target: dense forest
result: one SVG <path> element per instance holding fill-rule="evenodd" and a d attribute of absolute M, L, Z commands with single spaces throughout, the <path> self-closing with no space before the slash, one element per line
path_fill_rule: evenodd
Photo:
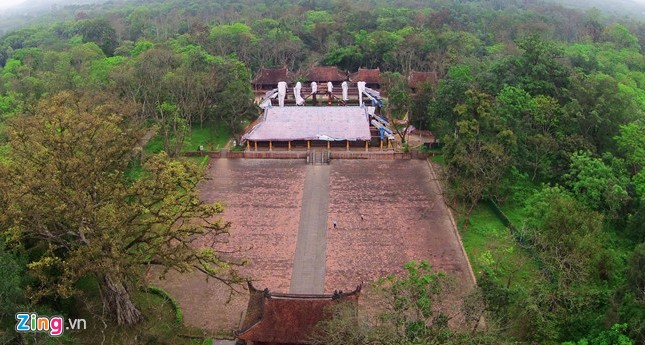
<path fill-rule="evenodd" d="M 131 282 L 136 285 L 143 273 L 135 267 L 156 258 L 165 267 L 185 270 L 198 257 L 204 270 L 233 284 L 239 280 L 234 270 L 223 270 L 216 253 L 173 252 L 172 248 L 152 246 L 156 238 L 144 235 L 153 224 L 168 224 L 177 208 L 163 199 L 151 219 L 139 223 L 136 212 L 151 212 L 146 205 L 156 197 L 146 192 L 181 185 L 182 219 L 205 218 L 221 212 L 221 206 L 195 207 L 194 189 L 199 173 L 191 164 L 174 161 L 191 130 L 214 125 L 238 139 L 241 129 L 257 115 L 250 80 L 261 67 L 287 67 L 297 74 L 314 65 L 331 65 L 352 72 L 360 68 L 379 68 L 388 78 L 390 102 L 385 108 L 393 118 L 409 113 L 413 125 L 432 131 L 440 142 L 447 200 L 460 216 L 463 232 L 468 234 L 471 215 L 491 202 L 510 214 L 517 249 L 530 258 L 530 274 L 517 278 L 512 255 L 495 252 L 477 272 L 478 293 L 488 330 L 475 332 L 467 338 L 408 339 L 399 343 L 526 343 L 620 344 L 645 343 L 645 50 L 645 23 L 636 19 L 619 19 L 592 8 L 584 12 L 537 0 L 450 1 L 444 0 L 361 0 L 287 1 L 133 0 L 61 7 L 37 20 L 16 18 L 4 28 L 31 23 L 8 31 L 0 40 L 0 207 L 6 211 L 0 214 L 0 301 L 1 341 L 29 344 L 30 340 L 14 333 L 14 312 L 33 304 L 51 313 L 73 314 L 73 301 L 88 276 L 103 282 L 100 291 L 115 291 Z M 111 236 L 131 239 L 108 244 L 104 236 L 86 246 L 85 229 L 78 234 L 53 234 L 47 229 L 63 224 L 87 225 L 85 216 L 65 206 L 89 202 L 75 198 L 61 202 L 51 184 L 60 182 L 66 189 L 87 188 L 89 201 L 103 195 L 107 205 L 96 219 L 102 230 L 116 224 L 127 230 L 110 232 Z M 141 134 L 155 127 L 165 154 L 147 156 L 131 153 Z M 411 70 L 438 72 L 439 86 L 427 85 L 414 93 L 402 81 Z M 42 178 L 42 171 L 88 171 L 68 181 Z M 85 157 L 72 150 L 53 150 L 78 145 L 77 152 L 104 152 L 104 161 Z M 108 322 L 124 324 L 141 321 L 141 314 L 128 314 Z M 78 261 L 84 254 L 105 258 L 94 266 Z M 186 240 L 200 231 L 187 225 L 180 237 Z M 226 233 L 225 223 L 206 227 L 217 234 Z M 133 212 L 117 212 L 126 205 L 138 204 Z M 47 130 L 55 122 L 61 124 L 59 132 Z M 139 180 L 126 172 L 139 169 Z M 134 250 L 136 255 L 115 255 Z"/>

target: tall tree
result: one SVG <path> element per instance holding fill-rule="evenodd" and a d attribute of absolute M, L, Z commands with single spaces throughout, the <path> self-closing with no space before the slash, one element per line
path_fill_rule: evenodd
<path fill-rule="evenodd" d="M 101 18 L 86 20 L 82 20 L 77 23 L 75 28 L 78 33 L 82 35 L 85 42 L 93 42 L 98 45 L 106 56 L 112 56 L 118 44 L 116 32 L 109 21 Z"/>
<path fill-rule="evenodd" d="M 493 101 L 491 96 L 475 90 L 468 90 L 465 96 L 465 102 L 456 106 L 455 110 L 459 117 L 454 135 L 446 137 L 446 145 L 445 152 L 447 166 L 445 172 L 447 180 L 451 186 L 454 195 L 466 202 L 465 216 L 467 228 L 469 224 L 469 217 L 479 201 L 486 196 L 493 197 L 497 196 L 497 188 L 501 180 L 506 174 L 512 163 L 512 153 L 516 145 L 516 137 L 512 130 L 505 127 L 492 111 Z"/>
<path fill-rule="evenodd" d="M 131 105 L 108 99 L 61 93 L 41 102 L 33 116 L 17 118 L 11 125 L 7 171 L 1 178 L 8 189 L 6 198 L 8 219 L 3 220 L 11 236 L 33 246 L 35 258 L 27 266 L 38 282 L 28 291 L 34 299 L 45 295 L 70 296 L 76 292 L 74 285 L 80 278 L 90 276 L 98 282 L 105 310 L 120 324 L 135 324 L 143 317 L 129 296 L 134 288 L 143 282 L 143 266 L 158 265 L 165 271 L 172 269 L 184 272 L 196 269 L 231 286 L 241 281 L 235 267 L 244 263 L 218 252 L 218 245 L 226 240 L 230 225 L 216 216 L 223 211 L 221 203 L 204 204 L 199 200 L 196 188 L 201 171 L 192 164 L 171 160 L 164 154 L 154 156 L 144 164 L 141 179 L 132 182 L 124 175 L 141 133 L 127 112 Z"/>
<path fill-rule="evenodd" d="M 412 106 L 412 95 L 406 79 L 398 73 L 386 72 L 381 77 L 381 82 L 388 91 L 388 98 L 385 108 L 385 112 L 392 125 L 392 128 L 401 139 L 402 144 L 406 144 L 409 126 L 413 123 L 410 119 L 410 110 Z"/>
<path fill-rule="evenodd" d="M 238 60 L 234 59 L 224 59 L 218 62 L 218 66 L 214 70 L 214 75 L 213 79 L 217 78 L 218 84 L 214 102 L 216 115 L 219 120 L 226 124 L 230 132 L 238 143 L 240 142 L 242 129 L 246 126 L 247 121 L 257 115 L 257 108 L 253 102 L 252 90 L 248 81 L 251 77 L 247 67 Z"/>

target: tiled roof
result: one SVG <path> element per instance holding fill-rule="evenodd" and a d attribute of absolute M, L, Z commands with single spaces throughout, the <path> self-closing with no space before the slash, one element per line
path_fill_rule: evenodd
<path fill-rule="evenodd" d="M 334 294 L 308 295 L 296 294 L 284 294 L 270 293 L 266 288 L 264 291 L 256 290 L 249 282 L 250 299 L 245 319 L 240 330 L 237 334 L 239 339 L 256 342 L 284 344 L 309 344 L 312 332 L 317 323 L 328 318 L 329 308 L 341 301 L 357 304 L 361 286 L 352 292 L 346 293 L 339 292 Z"/>
<path fill-rule="evenodd" d="M 292 80 L 289 79 L 287 67 L 284 68 L 262 68 L 257 74 L 253 81 L 253 84 L 260 85 L 267 85 L 278 84 L 278 82 L 283 81 L 288 83 Z"/>
<path fill-rule="evenodd" d="M 352 82 L 356 82 L 363 81 L 369 84 L 375 84 L 380 83 L 380 68 L 374 69 L 365 69 L 359 68 L 356 73 L 351 74 L 350 79 Z"/>
<path fill-rule="evenodd" d="M 412 88 L 417 88 L 421 83 L 428 82 L 432 83 L 432 85 L 437 86 L 438 84 L 438 79 L 437 75 L 435 71 L 429 72 L 411 71 L 408 78 L 409 86 Z"/>
<path fill-rule="evenodd" d="M 310 68 L 306 75 L 306 81 L 327 82 L 341 82 L 347 80 L 347 75 L 334 66 L 317 66 Z"/>
<path fill-rule="evenodd" d="M 263 141 L 318 140 L 348 140 L 352 141 L 359 140 L 370 140 L 371 137 L 367 115 L 365 109 L 357 106 L 335 107 L 324 106 L 320 107 L 307 106 L 303 107 L 294 106 L 278 107 L 274 106 L 267 109 L 262 121 L 244 136 L 244 140 Z"/>

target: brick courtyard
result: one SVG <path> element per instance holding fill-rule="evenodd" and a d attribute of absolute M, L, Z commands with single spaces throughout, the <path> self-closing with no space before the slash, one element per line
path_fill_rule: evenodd
<path fill-rule="evenodd" d="M 438 270 L 453 274 L 457 279 L 456 294 L 461 294 L 472 285 L 468 265 L 452 227 L 448 212 L 441 199 L 427 162 L 422 160 L 335 160 L 331 163 L 325 277 L 324 292 L 329 293 L 337 289 L 350 290 L 361 282 L 368 282 L 391 273 L 401 273 L 406 261 L 426 259 Z M 222 200 L 225 204 L 224 219 L 233 223 L 229 248 L 246 248 L 245 255 L 252 263 L 241 270 L 243 274 L 252 277 L 257 288 L 281 292 L 289 292 L 307 165 L 301 160 L 269 160 L 221 159 L 211 161 L 207 174 L 208 179 L 201 185 L 201 194 L 204 201 Z M 229 305 L 224 305 L 227 295 L 226 286 L 213 280 L 206 282 L 202 274 L 181 275 L 169 272 L 166 280 L 154 283 L 167 289 L 182 306 L 186 324 L 202 328 L 211 333 L 224 329 L 229 330 L 236 329 L 247 302 L 247 294 L 235 296 Z M 332 220 L 337 222 L 338 230 L 331 229 Z"/>

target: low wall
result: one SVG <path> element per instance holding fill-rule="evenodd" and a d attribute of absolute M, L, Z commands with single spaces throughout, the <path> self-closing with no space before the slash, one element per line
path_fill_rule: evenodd
<path fill-rule="evenodd" d="M 183 153 L 184 156 L 191 157 L 201 157 L 208 156 L 211 158 L 221 158 L 222 156 L 221 152 L 219 151 L 188 151 Z"/>
<path fill-rule="evenodd" d="M 331 151 L 331 159 L 411 159 L 412 157 L 410 153 L 388 152 L 356 152 Z"/>
<path fill-rule="evenodd" d="M 307 155 L 307 151 L 227 151 L 191 151 L 182 153 L 184 156 L 193 157 L 199 157 L 208 156 L 211 158 L 225 158 L 270 159 L 306 159 Z M 331 159 L 374 159 L 378 160 L 401 159 L 426 159 L 428 155 L 419 153 L 385 152 L 367 152 L 345 151 L 331 151 Z"/>
<path fill-rule="evenodd" d="M 307 155 L 307 151 L 235 151 L 231 152 L 227 152 L 226 158 L 238 158 L 261 159 L 306 159 Z"/>

